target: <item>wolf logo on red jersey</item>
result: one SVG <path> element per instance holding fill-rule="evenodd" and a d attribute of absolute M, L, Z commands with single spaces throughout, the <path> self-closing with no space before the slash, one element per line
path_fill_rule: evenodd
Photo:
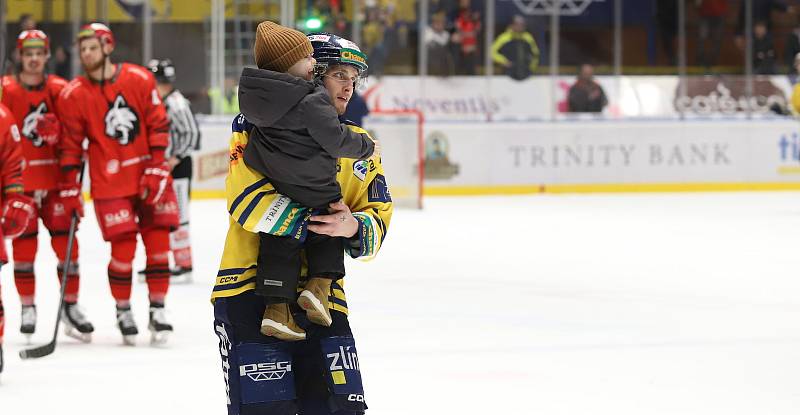
<path fill-rule="evenodd" d="M 44 144 L 44 140 L 40 137 L 36 131 L 36 128 L 38 121 L 48 110 L 46 103 L 43 101 L 37 106 L 32 106 L 30 111 L 23 120 L 22 131 L 22 135 L 31 140 L 33 146 L 40 147 Z"/>
<path fill-rule="evenodd" d="M 119 93 L 116 98 L 109 108 L 105 116 L 105 134 L 109 137 L 117 139 L 121 145 L 128 145 L 138 135 L 140 127 L 139 119 L 134 111 L 128 105 L 124 97 Z"/>

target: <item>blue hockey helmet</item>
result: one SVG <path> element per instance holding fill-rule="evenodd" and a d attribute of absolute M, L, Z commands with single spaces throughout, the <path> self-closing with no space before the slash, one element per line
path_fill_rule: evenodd
<path fill-rule="evenodd" d="M 354 42 L 330 33 L 312 33 L 307 36 L 313 47 L 313 56 L 317 62 L 315 72 L 317 76 L 321 76 L 327 69 L 331 65 L 341 64 L 350 65 L 357 69 L 359 77 L 362 77 L 368 69 L 367 57 Z"/>

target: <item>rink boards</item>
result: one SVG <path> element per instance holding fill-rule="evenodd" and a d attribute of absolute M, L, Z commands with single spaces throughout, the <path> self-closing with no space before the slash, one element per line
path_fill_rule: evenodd
<path fill-rule="evenodd" d="M 457 195 L 533 193 L 671 191 L 768 190 L 800 190 L 800 124 L 791 118 L 765 118 L 749 120 L 735 119 L 652 120 L 583 120 L 548 122 L 429 121 L 425 123 L 425 195 Z M 210 117 L 201 119 L 202 150 L 195 154 L 194 197 L 221 197 L 228 163 L 228 138 L 230 134 L 230 120 L 226 117 Z M 408 169 L 415 169 L 413 159 L 408 158 Z M 392 155 L 384 154 L 385 162 Z"/>

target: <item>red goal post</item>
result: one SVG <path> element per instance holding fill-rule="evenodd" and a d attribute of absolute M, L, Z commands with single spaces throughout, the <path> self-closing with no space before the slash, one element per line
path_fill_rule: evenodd
<path fill-rule="evenodd" d="M 380 142 L 382 150 L 381 160 L 386 176 L 393 202 L 397 206 L 421 209 L 423 204 L 424 162 L 425 155 L 424 142 L 424 116 L 422 112 L 417 110 L 378 110 L 370 112 L 364 121 L 364 128 Z"/>

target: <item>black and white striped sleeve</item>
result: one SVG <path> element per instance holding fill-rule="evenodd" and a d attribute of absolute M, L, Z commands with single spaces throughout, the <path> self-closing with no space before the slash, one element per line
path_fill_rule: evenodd
<path fill-rule="evenodd" d="M 191 109 L 189 101 L 177 90 L 166 97 L 165 102 L 170 123 L 170 143 L 169 154 L 174 157 L 183 158 L 188 157 L 191 152 L 200 148 L 200 132 L 198 124 Z"/>

